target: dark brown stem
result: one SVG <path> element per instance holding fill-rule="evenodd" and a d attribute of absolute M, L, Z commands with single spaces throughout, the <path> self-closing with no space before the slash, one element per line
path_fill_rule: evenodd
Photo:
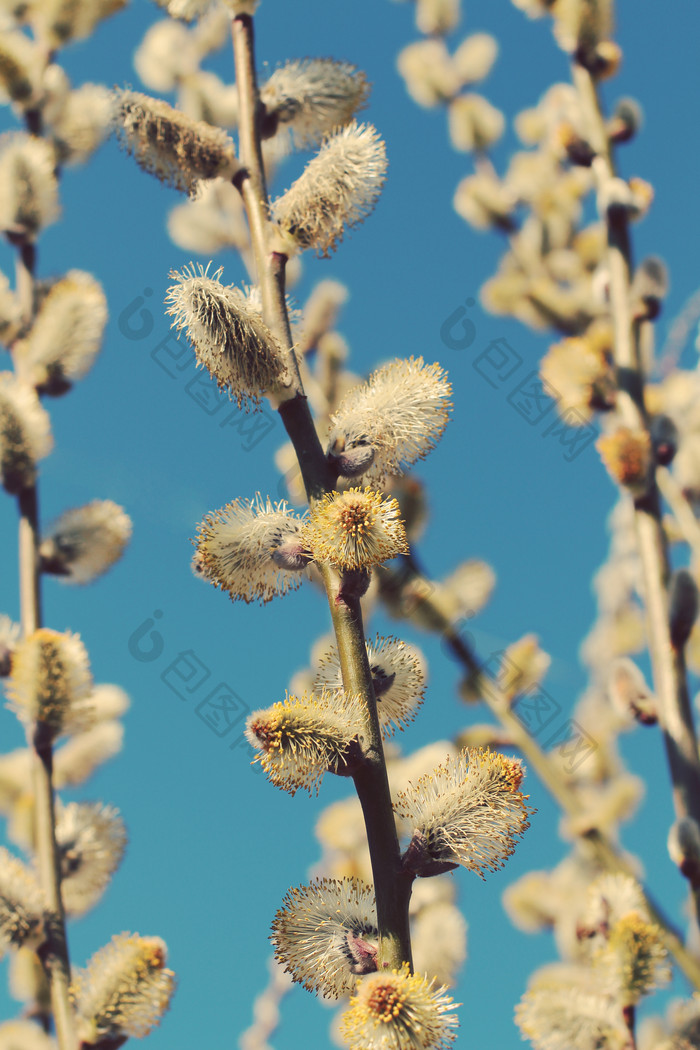
<path fill-rule="evenodd" d="M 394 820 L 376 703 L 365 641 L 363 622 L 359 599 L 348 599 L 340 603 L 335 600 L 338 588 L 338 577 L 328 565 L 321 568 L 336 636 L 344 686 L 347 692 L 360 697 L 364 703 L 366 714 L 364 749 L 365 761 L 353 777 L 364 815 L 372 866 L 380 934 L 379 967 L 399 968 L 403 962 L 412 963 L 408 913 L 413 876 L 402 870 L 399 844 Z"/>
<path fill-rule="evenodd" d="M 510 700 L 489 677 L 488 688 L 481 690 L 484 701 L 506 731 L 514 747 L 522 753 L 527 762 L 565 813 L 574 818 L 583 815 L 584 811 L 580 801 L 546 754 L 512 711 Z M 483 672 L 478 656 L 466 642 L 435 599 L 433 589 L 426 586 L 421 591 L 422 612 L 428 614 L 434 632 L 442 636 L 450 650 L 478 688 L 479 679 Z M 700 992 L 700 963 L 686 947 L 682 938 L 645 888 L 640 886 L 650 915 L 655 923 L 662 929 L 664 942 L 680 969 L 694 988 Z M 386 567 L 381 570 L 380 581 L 383 590 L 388 591 L 392 598 L 391 609 L 396 612 L 395 601 L 403 589 L 418 582 L 426 583 L 427 577 L 421 570 L 416 553 L 412 551 L 409 556 L 400 556 L 404 567 L 402 572 Z M 593 849 L 596 858 L 604 869 L 625 874 L 638 881 L 638 875 L 621 850 L 607 839 L 596 829 L 592 829 L 583 836 Z"/>
<path fill-rule="evenodd" d="M 379 928 L 378 967 L 398 968 L 411 961 L 408 910 L 413 877 L 403 872 L 367 653 L 359 598 L 337 600 L 342 581 L 327 563 L 319 566 L 324 582 L 336 636 L 345 691 L 363 699 L 365 714 L 364 763 L 352 773 L 364 815 L 371 858 Z M 288 351 L 292 382 L 289 399 L 280 404 L 280 415 L 295 450 L 310 504 L 334 489 L 336 478 L 321 447 L 304 392 L 294 351 L 285 296 L 286 255 L 268 250 L 266 234 L 269 210 L 261 152 L 261 110 L 255 67 L 253 18 L 245 14 L 233 18 L 232 33 L 239 101 L 239 153 L 244 169 L 234 180 L 241 193 L 248 218 L 263 303 L 263 319 L 281 346 Z"/>
<path fill-rule="evenodd" d="M 36 485 L 21 490 L 18 496 L 19 526 L 18 545 L 19 549 L 20 603 L 22 635 L 26 637 L 38 629 L 42 623 L 41 595 L 39 565 L 39 555 L 38 494 Z"/>
<path fill-rule="evenodd" d="M 46 938 L 38 954 L 49 980 L 54 1021 L 60 1050 L 74 1050 L 77 1045 L 69 992 L 71 975 L 65 924 L 65 916 L 60 889 L 61 876 L 55 838 L 55 802 L 53 786 L 53 752 L 51 739 L 39 724 L 35 729 L 32 745 L 33 776 L 35 795 L 35 838 L 39 878 L 48 906 L 48 919 L 46 925 Z"/>
<path fill-rule="evenodd" d="M 636 1050 L 635 1021 L 635 1015 L 636 1013 L 634 1004 L 628 1004 L 622 1008 L 623 1020 L 629 1033 L 629 1038 L 626 1045 L 625 1050 Z"/>

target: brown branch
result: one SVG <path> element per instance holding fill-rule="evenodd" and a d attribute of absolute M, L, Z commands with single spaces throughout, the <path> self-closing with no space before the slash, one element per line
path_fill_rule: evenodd
<path fill-rule="evenodd" d="M 634 500 L 635 529 L 642 569 L 647 631 L 655 691 L 659 704 L 659 714 L 671 777 L 674 807 L 677 818 L 691 817 L 700 824 L 700 762 L 697 739 L 690 705 L 683 653 L 674 649 L 670 637 L 668 591 L 670 569 L 657 479 L 652 473 L 646 494 Z M 649 433 L 648 418 L 644 402 L 644 374 L 639 351 L 639 326 L 633 323 L 630 294 L 632 262 L 628 215 L 624 208 L 614 207 L 603 217 L 607 227 L 611 306 L 614 332 L 614 352 L 618 383 L 618 411 L 626 426 Z M 596 153 L 593 168 L 601 196 L 616 176 L 595 80 L 582 65 L 573 63 L 573 80 L 580 99 L 588 139 Z M 691 890 L 694 899 L 696 923 L 700 917 L 700 889 Z"/>
<path fill-rule="evenodd" d="M 371 858 L 378 917 L 379 939 L 378 965 L 399 968 L 403 962 L 411 963 L 408 911 L 412 880 L 402 872 L 400 851 L 394 819 L 371 674 L 368 662 L 359 599 L 338 599 L 342 580 L 327 564 L 320 566 L 336 635 L 345 691 L 361 697 L 365 712 L 365 758 L 353 777 L 364 815 Z M 309 503 L 334 489 L 336 478 L 322 450 L 305 395 L 293 347 L 284 287 L 287 256 L 268 249 L 266 231 L 270 216 L 261 154 L 260 103 L 255 69 L 253 17 L 245 14 L 233 18 L 232 35 L 239 100 L 240 137 L 239 152 L 244 169 L 234 180 L 242 196 L 248 218 L 263 302 L 263 319 L 282 346 L 288 350 L 293 379 L 290 397 L 279 406 L 280 416 L 297 455 Z"/>

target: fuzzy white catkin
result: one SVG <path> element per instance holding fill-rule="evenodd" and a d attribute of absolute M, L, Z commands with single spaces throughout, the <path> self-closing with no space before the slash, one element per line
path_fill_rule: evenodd
<path fill-rule="evenodd" d="M 554 10 L 555 24 L 555 35 L 561 47 L 568 52 L 573 52 L 580 47 L 588 51 L 601 41 L 610 39 L 613 27 L 613 0 L 558 0 Z"/>
<path fill-rule="evenodd" d="M 374 894 L 371 887 L 354 878 L 339 880 L 318 880 L 306 886 L 292 888 L 288 893 L 272 924 L 272 939 L 277 959 L 285 964 L 293 979 L 310 991 L 317 991 L 325 998 L 337 999 L 353 991 L 358 973 L 375 971 L 378 934 Z"/>
<path fill-rule="evenodd" d="M 122 555 L 131 536 L 132 528 L 131 520 L 121 507 L 109 500 L 97 500 L 85 506 L 68 510 L 61 516 L 41 543 L 40 550 L 43 571 L 56 574 L 68 582 L 83 584 L 89 583 L 107 571 Z"/>
<path fill-rule="evenodd" d="M 42 628 L 22 639 L 13 655 L 11 673 L 6 688 L 11 708 L 25 725 L 37 725 L 49 733 L 52 739 L 67 732 L 78 731 L 89 725 L 93 719 L 88 697 L 93 687 L 87 652 L 79 636 L 68 632 L 61 633 L 47 628 Z"/>
<path fill-rule="evenodd" d="M 134 66 L 137 73 L 147 88 L 159 92 L 170 92 L 175 90 L 181 80 L 194 74 L 198 66 L 198 56 L 193 35 L 184 25 L 168 20 L 164 20 L 154 24 L 148 29 L 134 55 Z"/>
<path fill-rule="evenodd" d="M 41 28 L 42 36 L 47 37 L 53 48 L 65 44 L 70 41 L 82 39 L 89 36 L 100 22 L 122 9 L 128 0 L 72 0 L 68 3 L 64 0 L 43 0 L 36 8 L 36 21 Z"/>
<path fill-rule="evenodd" d="M 222 269 L 209 276 L 207 268 L 191 266 L 170 273 L 175 283 L 169 287 L 166 299 L 169 314 L 173 317 L 173 327 L 186 332 L 199 362 L 217 382 L 220 388 L 228 391 L 241 407 L 256 407 L 260 405 L 262 396 L 271 392 L 280 393 L 290 382 L 286 358 L 278 343 L 262 320 L 255 297 L 220 281 Z"/>
<path fill-rule="evenodd" d="M 424 35 L 443 35 L 452 31 L 459 23 L 461 15 L 461 0 L 417 0 L 416 9 L 416 26 Z"/>
<path fill-rule="evenodd" d="M 45 907 L 43 895 L 39 883 L 30 869 L 4 847 L 0 847 L 0 959 L 11 948 L 17 948 L 26 943 L 35 947 L 39 945 Z"/>
<path fill-rule="evenodd" d="M 165 943 L 158 937 L 141 937 L 137 934 L 124 933 L 114 937 L 110 943 L 94 954 L 86 969 L 77 973 L 74 980 L 73 990 L 79 1038 L 89 1045 L 99 1043 L 106 1036 L 122 1041 L 121 1036 L 143 1037 L 150 1032 L 168 1008 L 175 986 L 175 974 L 165 967 L 167 951 Z"/>
<path fill-rule="evenodd" d="M 212 6 L 212 0 L 157 0 L 158 5 L 167 10 L 171 17 L 180 19 L 189 22 L 205 14 Z"/>
<path fill-rule="evenodd" d="M 0 1050 L 56 1050 L 57 1045 L 54 1039 L 43 1032 L 41 1028 L 34 1022 L 29 1020 L 20 1019 L 6 1022 L 0 1025 Z"/>
<path fill-rule="evenodd" d="M 41 68 L 41 52 L 37 45 L 21 32 L 5 31 L 0 36 L 0 103 L 14 102 L 24 106 L 29 105 L 35 96 Z"/>
<path fill-rule="evenodd" d="M 97 803 L 72 803 L 59 808 L 56 821 L 56 839 L 62 876 L 61 885 L 62 897 L 67 913 L 73 916 L 83 915 L 99 901 L 122 860 L 127 840 L 124 822 L 115 808 Z"/>
<path fill-rule="evenodd" d="M 356 993 L 342 1019 L 341 1028 L 344 1044 L 352 1050 L 443 1050 L 450 1047 L 456 1037 L 457 1016 L 452 1012 L 456 1005 L 450 997 L 442 994 L 447 990 L 417 973 L 410 974 L 408 964 L 404 964 L 400 971 L 385 970 L 365 976 L 358 983 Z"/>
<path fill-rule="evenodd" d="M 288 129 L 298 147 L 310 147 L 318 145 L 325 135 L 349 123 L 366 102 L 369 88 L 365 75 L 351 64 L 330 59 L 305 59 L 287 62 L 273 73 L 261 90 L 261 99 L 265 106 L 267 118 L 274 118 L 277 127 Z"/>
<path fill-rule="evenodd" d="M 33 484 L 36 477 L 36 464 L 51 451 L 53 444 L 48 414 L 41 404 L 34 390 L 26 384 L 18 381 L 13 374 L 2 372 L 0 376 L 0 479 L 7 490 L 12 493 L 20 492 L 21 488 Z"/>
<path fill-rule="evenodd" d="M 249 249 L 249 235 L 240 194 L 229 181 L 219 178 L 206 182 L 195 200 L 189 200 L 173 208 L 168 217 L 168 233 L 176 245 L 188 251 L 210 256 L 228 247 L 233 247 L 242 253 Z"/>
<path fill-rule="evenodd" d="M 200 70 L 188 78 L 181 90 L 182 106 L 194 119 L 225 128 L 233 128 L 237 126 L 239 113 L 238 92 L 235 84 L 228 85 L 212 72 Z"/>
<path fill-rule="evenodd" d="M 303 173 L 283 196 L 274 201 L 271 215 L 292 244 L 302 250 L 312 248 L 321 256 L 328 256 L 341 240 L 345 231 L 361 222 L 373 209 L 383 186 L 387 165 L 385 145 L 372 125 L 352 123 L 326 139 L 318 154 L 309 163 Z"/>
<path fill-rule="evenodd" d="M 419 911 L 412 924 L 412 943 L 415 971 L 421 973 L 425 973 L 442 985 L 451 986 L 456 982 L 458 974 L 466 959 L 467 953 L 467 924 L 459 909 L 450 901 L 436 901 Z"/>
<path fill-rule="evenodd" d="M 22 234 L 31 239 L 35 238 L 41 229 L 56 220 L 59 214 L 58 186 L 55 171 L 55 155 L 52 146 L 45 140 L 30 136 L 23 132 L 10 132 L 0 136 L 0 230 Z"/>
<path fill-rule="evenodd" d="M 287 541 L 293 544 L 298 541 L 302 520 L 282 501 L 273 504 L 269 497 L 265 501 L 258 493 L 255 498 L 248 500 L 236 499 L 216 513 L 208 515 L 198 527 L 197 544 L 198 567 L 202 575 L 216 586 L 227 592 L 233 600 L 240 599 L 248 603 L 258 600 L 264 604 L 273 598 L 299 586 L 303 579 L 302 572 L 284 568 L 274 557 L 274 551 Z"/>
<path fill-rule="evenodd" d="M 483 151 L 489 148 L 502 136 L 505 126 L 505 119 L 502 113 L 481 96 L 476 94 L 459 95 L 448 107 L 448 125 L 451 142 L 455 149 L 466 152 L 472 150 Z"/>
<path fill-rule="evenodd" d="M 0 271 L 0 343 L 7 345 L 14 339 L 21 324 L 21 311 L 18 299 L 10 287 L 9 281 L 6 275 Z"/>
<path fill-rule="evenodd" d="M 399 71 L 405 82 L 407 91 L 419 105 L 429 108 L 450 100 L 457 94 L 460 86 L 460 80 L 444 43 L 440 40 L 425 40 L 409 45 L 400 52 L 397 62 Z"/>
<path fill-rule="evenodd" d="M 121 751 L 123 743 L 124 729 L 120 722 L 113 720 L 107 720 L 74 735 L 56 750 L 54 757 L 54 778 L 58 789 L 75 786 L 84 782 L 102 765 Z"/>
<path fill-rule="evenodd" d="M 488 76 L 498 55 L 498 43 L 494 37 L 486 33 L 475 33 L 465 38 L 455 52 L 452 59 L 454 68 L 461 84 L 465 85 L 475 83 L 484 79 Z"/>
<path fill-rule="evenodd" d="M 427 365 L 422 358 L 392 361 L 374 372 L 367 382 L 356 387 L 347 394 L 332 416 L 328 451 L 339 456 L 364 447 L 374 451 L 364 475 L 366 481 L 380 484 L 390 475 L 402 476 L 405 469 L 426 456 L 435 446 L 443 433 L 449 417 L 451 388 L 445 372 L 437 364 Z"/>
<path fill-rule="evenodd" d="M 113 118 L 113 97 L 111 92 L 102 85 L 88 83 L 72 91 L 68 94 L 58 115 L 51 125 L 58 156 L 63 163 L 73 165 L 84 163 L 104 141 L 110 132 Z"/>
<path fill-rule="evenodd" d="M 106 298 L 99 282 L 89 272 L 71 271 L 53 285 L 42 302 L 33 324 L 27 335 L 19 344 L 16 352 L 18 373 L 41 392 L 48 393 L 64 392 L 65 386 L 82 377 L 89 371 L 99 350 L 108 316 Z"/>
<path fill-rule="evenodd" d="M 191 194 L 196 192 L 201 181 L 221 176 L 231 178 L 239 168 L 233 142 L 223 130 L 193 119 L 165 102 L 137 92 L 123 90 L 115 92 L 115 123 L 119 137 L 126 150 L 132 154 L 141 168 L 167 184 Z"/>

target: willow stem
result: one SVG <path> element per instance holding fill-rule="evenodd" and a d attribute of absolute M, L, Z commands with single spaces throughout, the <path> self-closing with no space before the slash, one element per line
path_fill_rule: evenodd
<path fill-rule="evenodd" d="M 630 1004 L 623 1007 L 622 1011 L 624 1023 L 629 1033 L 629 1037 L 624 1050 L 636 1050 L 637 1046 L 635 1032 L 636 1011 L 634 1004 Z"/>
<path fill-rule="evenodd" d="M 367 657 L 363 623 L 359 599 L 337 599 L 342 581 L 327 563 L 319 566 L 327 595 L 338 646 L 344 689 L 362 699 L 365 716 L 364 734 L 366 755 L 353 778 L 363 810 L 372 865 L 379 931 L 378 967 L 398 968 L 411 960 L 408 912 L 412 878 L 402 872 L 400 850 L 393 813 L 371 673 Z M 263 304 L 263 319 L 279 343 L 288 351 L 293 381 L 290 399 L 279 405 L 280 416 L 297 455 L 309 504 L 334 489 L 336 478 L 321 447 L 304 391 L 293 347 L 285 294 L 286 255 L 267 249 L 266 228 L 269 221 L 269 207 L 262 161 L 260 124 L 261 108 L 255 66 L 253 18 L 240 14 L 232 19 L 233 51 L 239 99 L 239 153 L 243 169 L 234 180 L 242 197 L 248 218 Z"/>
<path fill-rule="evenodd" d="M 35 841 L 39 878 L 48 906 L 47 936 L 38 953 L 48 977 L 57 1039 L 60 1050 L 77 1050 L 74 1016 L 69 995 L 71 975 L 65 924 L 65 916 L 60 889 L 60 869 L 55 837 L 55 799 L 53 785 L 53 753 L 51 739 L 42 732 L 41 726 L 36 726 L 32 742 L 32 763 L 35 798 Z"/>
<path fill-rule="evenodd" d="M 562 810 L 571 818 L 583 817 L 586 812 L 577 797 L 550 759 L 512 711 L 512 702 L 498 687 L 497 683 L 489 676 L 487 686 L 479 691 L 488 707 L 506 731 L 512 746 L 520 752 Z M 471 648 L 459 634 L 451 620 L 444 613 L 428 588 L 422 588 L 420 602 L 424 611 L 428 612 L 435 632 L 441 635 L 450 650 L 478 688 L 483 676 L 481 663 Z M 700 963 L 688 950 L 679 934 L 651 897 L 644 886 L 640 885 L 650 916 L 661 929 L 666 947 L 687 979 L 696 990 L 700 991 Z M 596 829 L 591 829 L 581 837 L 592 847 L 596 858 L 603 868 L 611 872 L 626 874 L 639 882 L 638 876 L 621 851 Z M 418 567 L 416 554 L 402 558 L 405 568 L 402 574 L 386 567 L 382 571 L 382 585 L 396 594 L 411 583 L 427 579 Z"/>
<path fill-rule="evenodd" d="M 47 904 L 46 939 L 37 952 L 48 978 L 56 1036 L 60 1050 L 76 1050 L 77 1042 L 69 993 L 71 974 L 65 926 L 65 916 L 60 889 L 60 866 L 55 834 L 55 803 L 53 783 L 53 752 L 51 739 L 37 723 L 28 734 L 35 807 L 34 839 L 39 879 Z M 39 544 L 38 490 L 36 484 L 22 489 L 18 495 L 19 529 L 18 539 L 20 614 L 23 637 L 27 638 L 42 626 Z M 34 246 L 25 242 L 20 245 L 16 267 L 17 289 L 23 316 L 27 322 L 31 321 L 33 309 L 34 273 L 36 257 Z"/>
<path fill-rule="evenodd" d="M 356 789 L 363 811 L 371 859 L 380 932 L 379 967 L 399 968 L 404 961 L 412 965 L 408 912 L 413 876 L 402 871 L 400 850 L 392 808 L 385 760 L 370 667 L 367 654 L 360 601 L 355 597 L 336 602 L 339 580 L 329 565 L 323 565 L 321 571 L 329 600 L 345 691 L 362 699 L 366 713 L 365 761 L 353 776 Z"/>
<path fill-rule="evenodd" d="M 239 101 L 239 157 L 242 167 L 233 180 L 242 196 L 248 220 L 257 274 L 257 282 L 261 292 L 264 319 L 273 332 L 282 335 L 282 344 L 289 349 L 289 363 L 294 393 L 304 395 L 297 360 L 292 348 L 291 332 L 284 293 L 284 263 L 277 262 L 276 268 L 267 247 L 266 231 L 269 221 L 269 205 L 261 146 L 261 122 L 262 110 L 255 67 L 254 24 L 252 15 L 242 14 L 232 18 L 232 36 L 234 60 Z"/>
<path fill-rule="evenodd" d="M 647 492 L 634 502 L 635 529 L 642 568 L 645 611 L 654 685 L 671 777 L 674 809 L 677 819 L 690 817 L 700 824 L 700 759 L 690 703 L 683 654 L 676 652 L 671 643 L 669 623 L 668 588 L 670 569 L 658 487 L 653 474 Z M 610 273 L 610 294 L 614 333 L 614 352 L 618 383 L 618 409 L 625 426 L 650 433 L 644 401 L 644 377 L 638 345 L 639 327 L 633 323 L 630 292 L 632 261 L 628 218 L 623 209 L 613 209 L 605 217 L 608 236 L 608 265 Z M 599 189 L 604 190 L 616 174 L 595 81 L 586 69 L 574 62 L 573 78 L 580 100 L 588 138 L 597 155 L 592 165 Z M 696 924 L 700 916 L 700 889 L 692 889 Z"/>
<path fill-rule="evenodd" d="M 20 612 L 22 634 L 25 638 L 35 632 L 42 624 L 42 614 L 38 548 L 39 540 L 38 515 L 38 494 L 36 484 L 22 490 L 18 496 L 19 526 L 18 540 L 19 562 Z"/>

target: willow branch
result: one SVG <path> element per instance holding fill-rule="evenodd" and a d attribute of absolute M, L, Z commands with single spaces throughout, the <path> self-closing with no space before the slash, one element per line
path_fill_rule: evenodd
<path fill-rule="evenodd" d="M 283 335 L 282 344 L 289 348 L 289 360 L 295 394 L 304 396 L 297 360 L 292 348 L 291 332 L 284 294 L 284 263 L 281 275 L 273 273 L 270 254 L 267 250 L 267 228 L 269 221 L 269 206 L 261 145 L 261 124 L 262 110 L 255 67 L 254 24 L 252 16 L 242 13 L 232 19 L 232 34 L 234 61 L 239 99 L 239 152 L 242 168 L 233 180 L 241 194 L 248 219 L 258 281 L 261 292 L 264 319 L 273 332 Z"/>
<path fill-rule="evenodd" d="M 636 1019 L 636 1012 L 634 1003 L 622 1007 L 623 1020 L 629 1034 L 628 1039 L 625 1045 L 625 1050 L 636 1050 L 637 1046 L 635 1031 Z"/>
<path fill-rule="evenodd" d="M 239 1036 L 238 1045 L 241 1050 L 272 1050 L 269 1040 L 279 1026 L 280 1020 L 280 1005 L 285 996 L 289 994 L 293 986 L 292 978 L 273 955 L 268 962 L 269 980 L 262 992 L 256 997 L 253 1007 L 253 1023 Z"/>
<path fill-rule="evenodd" d="M 441 635 L 450 651 L 469 676 L 490 710 L 504 728 L 513 747 L 519 751 L 562 810 L 573 819 L 585 816 L 584 807 L 561 773 L 512 711 L 512 702 L 493 679 L 485 675 L 478 657 L 457 630 L 432 593 L 426 589 L 419 598 L 422 612 L 427 613 L 435 633 Z M 700 963 L 686 948 L 681 937 L 645 888 L 641 886 L 649 914 L 662 931 L 664 943 L 687 979 L 696 990 L 700 991 Z M 638 881 L 638 875 L 617 846 L 612 843 L 597 829 L 590 829 L 581 836 L 589 844 L 602 867 L 610 872 L 626 874 Z M 403 558 L 404 572 L 385 567 L 381 570 L 381 586 L 397 596 L 407 585 L 427 579 L 417 567 L 415 554 Z"/>
<path fill-rule="evenodd" d="M 48 907 L 46 940 L 37 952 L 48 978 L 56 1034 L 60 1050 L 76 1050 L 77 1044 L 69 993 L 71 974 L 65 926 L 65 915 L 61 895 L 59 858 L 55 835 L 55 801 L 53 783 L 53 752 L 51 739 L 38 722 L 27 735 L 31 760 L 35 807 L 34 839 L 39 879 Z M 38 492 L 36 482 L 18 493 L 19 528 L 18 541 L 20 614 L 23 637 L 28 637 L 42 626 L 39 545 Z M 26 241 L 17 244 L 16 286 L 24 321 L 30 322 L 33 314 L 35 253 L 34 245 Z"/>
<path fill-rule="evenodd" d="M 65 924 L 65 917 L 60 888 L 61 878 L 55 836 L 55 798 L 53 786 L 53 752 L 51 740 L 37 725 L 32 738 L 33 781 L 35 797 L 35 840 L 39 878 L 49 909 L 46 939 L 38 953 L 48 977 L 57 1039 L 60 1050 L 77 1050 L 74 1017 L 69 994 L 71 975 Z"/>
<path fill-rule="evenodd" d="M 342 579 L 326 564 L 319 566 L 327 596 L 338 646 L 344 689 L 362 699 L 365 718 L 365 756 L 353 777 L 364 816 L 371 859 L 379 929 L 378 967 L 398 968 L 411 960 L 408 913 L 412 878 L 402 872 L 400 850 L 393 813 L 371 673 L 367 657 L 360 599 L 340 598 Z M 292 397 L 279 405 L 280 416 L 297 455 L 309 503 L 333 490 L 337 478 L 327 463 L 307 402 L 294 353 L 285 295 L 286 255 L 268 250 L 266 236 L 269 211 L 260 143 L 260 103 L 255 67 L 253 18 L 245 14 L 233 18 L 232 36 L 239 101 L 240 138 L 239 151 L 244 170 L 235 178 L 248 218 L 263 302 L 263 319 L 280 344 L 287 349 L 294 377 Z"/>
<path fill-rule="evenodd" d="M 666 539 L 662 523 L 661 502 L 656 480 L 652 475 L 646 494 L 634 501 L 635 530 L 642 568 L 647 630 L 655 690 L 672 783 L 674 808 L 677 818 L 690 817 L 700 822 L 700 758 L 690 704 L 683 655 L 672 647 L 669 627 L 668 584 L 670 573 Z M 637 341 L 639 332 L 632 319 L 630 290 L 632 261 L 628 217 L 623 208 L 609 209 L 606 217 L 611 304 L 614 333 L 614 351 L 618 382 L 618 408 L 623 422 L 631 428 L 650 433 L 644 401 L 644 378 Z M 599 189 L 604 191 L 616 175 L 595 82 L 590 73 L 577 63 L 573 64 L 573 78 L 581 103 L 588 139 L 596 154 L 593 166 Z M 700 890 L 693 890 L 696 922 L 700 916 Z"/>
<path fill-rule="evenodd" d="M 691 549 L 694 556 L 700 559 L 700 525 L 689 503 L 673 475 L 666 467 L 658 466 L 656 472 L 657 484 L 662 495 L 668 505 L 685 540 Z"/>

